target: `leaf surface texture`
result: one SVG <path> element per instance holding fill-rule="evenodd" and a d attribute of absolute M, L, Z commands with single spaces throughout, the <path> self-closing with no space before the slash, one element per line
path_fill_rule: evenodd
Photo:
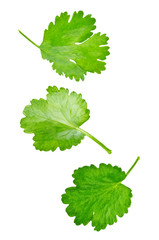
<path fill-rule="evenodd" d="M 71 217 L 76 216 L 74 221 L 76 225 L 81 225 L 79 224 L 87 225 L 91 220 L 94 230 L 100 231 L 101 229 L 105 229 L 108 224 L 111 225 L 117 221 L 117 216 L 121 217 L 128 212 L 128 208 L 130 207 L 132 194 L 131 189 L 120 183 L 125 179 L 126 175 L 118 166 L 112 167 L 109 163 L 108 165 L 101 163 L 98 168 L 93 165 L 89 166 L 85 166 L 74 171 L 73 178 L 74 176 L 74 181 L 73 181 L 76 186 L 67 188 L 65 194 L 62 195 L 62 202 L 69 205 L 66 209 L 67 214 Z"/>
<path fill-rule="evenodd" d="M 60 75 L 64 74 L 65 76 L 78 81 L 81 79 L 84 80 L 84 76 L 88 72 L 97 73 L 101 73 L 101 71 L 105 70 L 105 65 L 106 63 L 102 60 L 105 60 L 107 55 L 109 55 L 108 46 L 107 47 L 108 38 L 105 34 L 97 33 L 93 35 L 92 31 L 96 28 L 95 23 L 95 19 L 88 15 L 84 16 L 84 12 L 80 11 L 78 12 L 74 12 L 71 19 L 67 12 L 61 13 L 61 16 L 56 16 L 55 23 L 51 22 L 48 27 L 44 32 L 43 42 L 41 43 L 40 48 L 43 59 L 46 59 L 53 63 L 52 68 Z"/>
<path fill-rule="evenodd" d="M 55 87 L 48 87 L 47 92 L 48 90 L 47 98 L 46 100 L 42 99 L 42 98 L 38 100 L 34 99 L 31 101 L 31 105 L 27 105 L 23 112 L 26 117 L 21 119 L 21 127 L 24 128 L 24 132 L 29 133 L 34 133 L 33 139 L 35 148 L 39 150 L 48 151 L 50 150 L 55 151 L 58 146 L 61 150 L 70 149 L 73 145 L 75 146 L 79 144 L 85 135 L 78 130 L 79 125 L 80 126 L 89 119 L 89 112 L 86 101 L 82 99 L 82 95 L 74 92 L 69 93 L 69 89 L 59 88 Z"/>

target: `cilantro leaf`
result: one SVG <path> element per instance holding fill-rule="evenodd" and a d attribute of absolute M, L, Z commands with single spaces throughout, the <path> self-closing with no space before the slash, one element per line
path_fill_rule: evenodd
<path fill-rule="evenodd" d="M 23 113 L 26 117 L 21 120 L 21 126 L 26 133 L 34 133 L 35 135 L 33 139 L 35 141 L 34 145 L 36 149 L 47 151 L 50 150 L 54 151 L 58 146 L 61 150 L 70 149 L 73 145 L 75 146 L 79 144 L 84 137 L 84 134 L 75 129 L 89 119 L 89 111 L 87 107 L 86 101 L 82 99 L 82 95 L 77 93 L 73 92 L 69 95 L 68 89 L 61 88 L 58 90 L 56 86 L 48 88 L 47 100 L 41 99 L 37 100 L 33 99 L 31 102 L 31 105 L 26 106 Z"/>
<path fill-rule="evenodd" d="M 132 169 L 136 164 L 139 159 L 139 156 L 126 175 L 120 168 L 116 166 L 114 167 L 109 164 L 108 165 L 101 163 L 98 168 L 93 165 L 89 166 L 85 166 L 74 171 L 74 175 L 73 173 L 75 187 L 70 187 L 65 190 L 66 193 L 62 195 L 62 202 L 69 205 L 66 209 L 67 214 L 71 217 L 76 216 L 74 221 L 77 226 L 81 224 L 86 225 L 92 220 L 92 226 L 96 228 L 93 229 L 99 231 L 102 229 L 105 229 L 108 224 L 111 225 L 117 221 L 117 216 L 122 217 L 126 213 L 128 213 L 128 208 L 130 207 L 131 203 L 132 192 L 130 188 L 127 187 L 121 183 L 126 177 Z"/>
<path fill-rule="evenodd" d="M 42 98 L 38 100 L 34 99 L 31 101 L 31 105 L 27 105 L 24 109 L 23 113 L 26 117 L 21 119 L 21 127 L 24 128 L 24 132 L 29 133 L 34 133 L 35 136 L 33 137 L 34 143 L 35 148 L 39 150 L 48 151 L 50 150 L 55 151 L 58 147 L 62 150 L 69 149 L 73 146 L 78 145 L 84 137 L 86 135 L 96 142 L 102 147 L 109 153 L 112 152 L 108 148 L 90 134 L 79 127 L 90 118 L 89 112 L 86 101 L 82 99 L 82 95 L 75 92 L 69 94 L 69 90 L 63 88 L 57 89 L 59 88 L 55 87 L 48 87 L 47 92 L 48 90 L 47 98 L 46 100 L 42 99 Z"/>
<path fill-rule="evenodd" d="M 97 33 L 93 35 L 92 31 L 96 28 L 95 24 L 95 19 L 90 16 L 92 15 L 88 15 L 84 16 L 83 10 L 78 12 L 74 12 L 71 19 L 67 12 L 61 13 L 60 17 L 56 15 L 55 23 L 50 23 L 47 30 L 44 31 L 44 35 L 43 40 L 40 46 L 36 44 L 27 37 L 20 31 L 19 32 L 32 43 L 41 50 L 42 59 L 46 59 L 52 63 L 53 63 L 52 67 L 59 75 L 63 74 L 71 79 L 75 79 L 77 81 L 84 80 L 84 76 L 88 72 L 94 73 L 95 72 L 99 74 L 105 69 L 105 63 L 104 61 L 109 54 L 107 43 L 109 38 L 105 34 Z"/>

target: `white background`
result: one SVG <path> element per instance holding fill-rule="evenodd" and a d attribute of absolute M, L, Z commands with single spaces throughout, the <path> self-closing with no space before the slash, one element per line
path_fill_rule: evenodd
<path fill-rule="evenodd" d="M 159 113 L 159 27 L 158 1 L 135 0 L 131 1 L 126 0 L 70 1 L 53 0 L 37 1 L 30 0 L 20 1 L 2 1 L 0 6 L 1 30 L 0 34 L 1 78 L 0 97 L 1 123 L 0 136 L 1 140 L 0 161 L 0 240 L 18 240 L 87 239 L 123 239 L 159 239 L 158 229 L 159 199 L 158 191 L 159 169 Z M 39 45 L 42 41 L 43 32 L 50 22 L 63 11 L 67 11 L 71 14 L 76 10 L 82 10 L 87 14 L 91 13 L 96 19 L 97 32 L 106 33 L 109 37 L 110 55 L 107 59 L 107 70 L 101 74 L 87 74 L 84 82 L 75 82 L 58 75 L 51 68 L 51 64 L 47 61 L 42 60 L 39 50 L 25 39 L 18 32 L 18 28 Z M 133 163 L 138 155 L 142 158 L 128 177 L 124 182 L 133 192 L 132 204 L 127 214 L 123 218 L 119 218 L 117 223 L 99 232 L 94 231 L 91 224 L 78 226 L 73 223 L 74 218 L 69 218 L 65 211 L 66 206 L 61 203 L 61 196 L 66 188 L 72 186 L 72 174 L 74 170 L 81 166 L 93 164 L 97 166 L 102 162 L 120 166 L 123 170 L 127 171 Z M 102 148 L 86 137 L 81 144 L 67 151 L 43 152 L 37 151 L 33 146 L 32 135 L 25 134 L 19 123 L 23 116 L 22 112 L 25 106 L 34 98 L 45 97 L 48 85 L 68 88 L 82 94 L 91 112 L 91 119 L 83 125 L 83 128 L 102 141 L 105 145 L 113 150 L 112 155 L 108 155 Z"/>

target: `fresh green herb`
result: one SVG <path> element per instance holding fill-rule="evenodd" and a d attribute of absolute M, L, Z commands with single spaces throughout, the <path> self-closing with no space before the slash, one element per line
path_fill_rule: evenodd
<path fill-rule="evenodd" d="M 74 144 L 74 146 L 78 145 L 85 136 L 87 136 L 93 140 L 98 144 L 105 150 L 110 154 L 111 150 L 90 134 L 84 130 L 79 127 L 90 118 L 89 112 L 86 101 L 82 99 L 82 95 L 77 93 L 73 92 L 69 95 L 69 90 L 63 88 L 57 89 L 59 88 L 55 87 L 48 87 L 47 100 L 41 99 L 38 100 L 32 99 L 31 104 L 26 106 L 23 112 L 26 117 L 21 120 L 21 127 L 24 128 L 24 132 L 29 133 L 34 133 L 35 135 L 33 138 L 35 148 L 40 150 L 47 151 L 51 150 L 55 151 L 58 146 L 61 150 L 70 149 Z"/>
<path fill-rule="evenodd" d="M 84 80 L 85 75 L 89 72 L 100 74 L 105 68 L 106 63 L 104 61 L 109 54 L 107 43 L 109 38 L 105 34 L 97 33 L 93 35 L 92 31 L 96 28 L 95 23 L 95 19 L 88 15 L 84 17 L 84 12 L 74 12 L 71 19 L 67 12 L 61 13 L 60 17 L 56 15 L 55 23 L 50 23 L 47 30 L 44 31 L 44 37 L 40 46 L 35 43 L 19 30 L 21 34 L 41 51 L 42 58 L 47 60 L 52 63 L 52 68 L 60 75 L 64 74 L 65 76 L 77 81 Z M 122 217 L 128 210 L 131 204 L 132 191 L 122 183 L 134 167 L 140 158 L 138 157 L 127 173 L 123 172 L 121 168 L 101 163 L 98 169 L 95 165 L 85 166 L 74 171 L 74 187 L 67 188 L 62 196 L 62 202 L 67 205 L 66 211 L 69 216 L 76 217 L 74 221 L 76 225 L 86 225 L 91 221 L 95 231 L 99 231 L 106 228 L 107 225 L 111 225 L 117 221 L 117 216 Z M 73 146 L 80 144 L 82 139 L 87 136 L 101 146 L 106 152 L 110 154 L 111 150 L 107 148 L 104 144 L 80 127 L 84 123 L 88 120 L 90 111 L 88 110 L 86 101 L 82 99 L 82 95 L 75 92 L 69 93 L 69 89 L 59 88 L 55 86 L 47 89 L 48 94 L 46 100 L 41 98 L 39 100 L 33 99 L 30 104 L 25 107 L 23 112 L 25 117 L 21 119 L 21 126 L 26 133 L 34 133 L 33 139 L 35 148 L 42 151 L 55 151 L 58 147 L 62 150 L 69 149 Z"/>
<path fill-rule="evenodd" d="M 105 65 L 106 63 L 102 60 L 105 60 L 107 55 L 109 55 L 108 46 L 106 46 L 109 38 L 105 34 L 97 33 L 93 35 L 92 31 L 96 28 L 95 24 L 95 19 L 90 16 L 92 15 L 86 15 L 84 18 L 84 13 L 82 11 L 74 12 L 72 17 L 69 22 L 70 16 L 67 12 L 61 13 L 60 17 L 56 15 L 55 23 L 50 23 L 47 30 L 44 31 L 44 35 L 43 40 L 40 46 L 36 44 L 31 40 L 24 34 L 19 30 L 19 31 L 24 37 L 41 50 L 41 54 L 43 59 L 47 59 L 49 62 L 53 63 L 52 68 L 60 75 L 64 74 L 65 76 L 78 81 L 81 79 L 84 80 L 84 76 L 88 72 L 94 73 L 95 72 L 99 74 L 105 69 Z"/>
<path fill-rule="evenodd" d="M 71 187 L 66 189 L 66 193 L 62 195 L 62 202 L 69 205 L 66 209 L 67 214 L 71 217 L 76 216 L 74 221 L 77 226 L 81 224 L 86 225 L 92 220 L 92 225 L 96 231 L 100 231 L 101 229 L 105 229 L 108 224 L 111 225 L 117 221 L 117 216 L 122 217 L 126 213 L 128 213 L 128 209 L 131 204 L 132 190 L 121 183 L 127 176 L 136 164 L 140 158 L 138 157 L 135 162 L 132 166 L 127 173 L 123 172 L 118 166 L 112 167 L 109 163 L 108 165 L 101 163 L 98 168 L 93 165 L 89 166 L 91 167 L 86 166 L 74 171 L 74 175 L 73 173 L 75 187 Z"/>

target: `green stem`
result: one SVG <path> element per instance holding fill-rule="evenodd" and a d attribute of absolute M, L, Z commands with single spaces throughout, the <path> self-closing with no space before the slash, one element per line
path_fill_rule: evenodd
<path fill-rule="evenodd" d="M 99 145 L 109 154 L 110 154 L 113 152 L 108 148 L 106 146 L 93 136 L 84 130 L 80 128 L 77 128 L 77 130 L 78 130 L 82 133 L 87 136 L 94 141 Z"/>
<path fill-rule="evenodd" d="M 21 35 L 23 36 L 34 45 L 38 48 L 40 48 L 40 46 L 39 46 L 30 39 L 24 34 L 19 30 L 18 30 Z"/>
<path fill-rule="evenodd" d="M 137 157 L 136 161 L 134 163 L 131 167 L 126 174 L 126 178 L 128 175 L 132 170 L 140 159 L 140 157 Z"/>

